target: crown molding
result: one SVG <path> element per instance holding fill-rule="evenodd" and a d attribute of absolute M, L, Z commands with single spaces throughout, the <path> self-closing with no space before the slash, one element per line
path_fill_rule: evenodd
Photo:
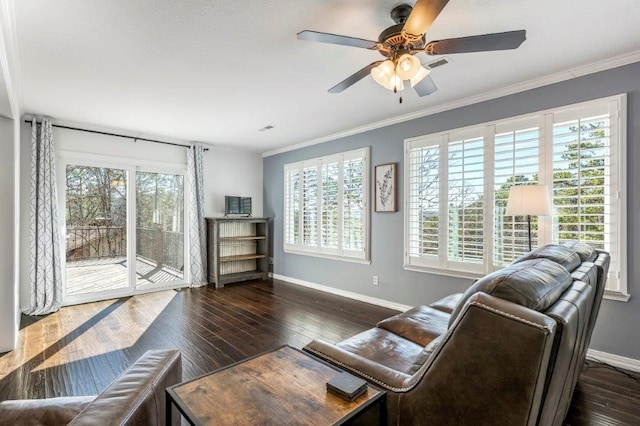
<path fill-rule="evenodd" d="M 446 111 L 514 94 L 568 80 L 634 63 L 640 61 L 640 50 L 586 65 L 570 68 L 570 69 L 520 83 L 439 105 L 420 110 L 412 113 L 394 117 L 351 129 L 321 137 L 263 153 L 263 158 L 299 149 L 318 144 L 400 123 Z"/>

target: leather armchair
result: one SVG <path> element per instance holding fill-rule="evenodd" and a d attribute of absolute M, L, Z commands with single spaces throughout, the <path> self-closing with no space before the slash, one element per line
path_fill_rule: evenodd
<path fill-rule="evenodd" d="M 179 383 L 182 378 L 181 354 L 176 350 L 153 350 L 147 352 L 117 378 L 100 394 L 96 396 L 63 397 L 38 400 L 12 400 L 0 402 L 0 423 L 14 425 L 126 425 L 165 425 L 165 389 L 169 386 Z M 179 412 L 173 411 L 173 422 L 179 425 Z"/>

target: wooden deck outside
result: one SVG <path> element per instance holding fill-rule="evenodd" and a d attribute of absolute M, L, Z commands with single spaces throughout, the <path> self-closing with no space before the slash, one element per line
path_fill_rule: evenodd
<path fill-rule="evenodd" d="M 97 258 L 68 262 L 66 268 L 66 295 L 75 295 L 121 289 L 128 287 L 128 271 L 126 257 L 114 257 L 112 258 Z M 136 257 L 136 287 L 140 289 L 156 286 L 160 283 L 164 283 L 183 280 L 183 273 L 167 267 L 157 268 L 155 264 L 141 257 Z"/>

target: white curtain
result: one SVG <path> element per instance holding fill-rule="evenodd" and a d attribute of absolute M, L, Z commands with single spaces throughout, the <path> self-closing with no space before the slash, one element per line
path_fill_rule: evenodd
<path fill-rule="evenodd" d="M 30 308 L 23 313 L 30 315 L 42 315 L 57 311 L 61 306 L 63 294 L 62 285 L 59 233 L 58 221 L 55 160 L 51 122 L 44 119 L 39 127 L 35 119 L 32 122 L 31 158 L 30 201 L 29 210 L 30 232 Z"/>
<path fill-rule="evenodd" d="M 192 287 L 199 287 L 207 284 L 206 264 L 206 225 L 204 215 L 203 161 L 204 151 L 204 147 L 198 144 L 194 144 L 189 148 L 187 165 L 188 169 L 189 195 L 189 216 L 190 268 L 191 274 L 190 281 Z"/>

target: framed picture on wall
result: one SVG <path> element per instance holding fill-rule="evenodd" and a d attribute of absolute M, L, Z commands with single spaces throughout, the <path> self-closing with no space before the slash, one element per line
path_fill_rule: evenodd
<path fill-rule="evenodd" d="M 389 163 L 375 166 L 374 180 L 375 188 L 375 212 L 397 212 L 397 182 L 397 163 Z"/>

